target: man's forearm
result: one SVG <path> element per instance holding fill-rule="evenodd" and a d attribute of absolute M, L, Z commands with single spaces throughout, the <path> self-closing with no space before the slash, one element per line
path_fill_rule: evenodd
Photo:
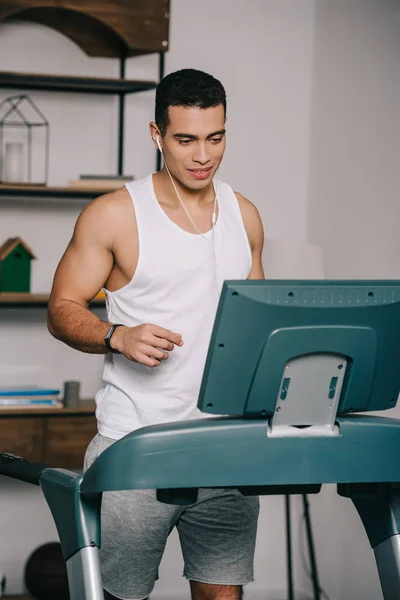
<path fill-rule="evenodd" d="M 100 319 L 87 308 L 71 300 L 60 300 L 55 302 L 50 302 L 47 318 L 48 329 L 53 336 L 62 341 L 73 348 L 84 352 L 98 354 L 104 354 L 108 352 L 104 342 L 104 338 L 111 324 Z"/>

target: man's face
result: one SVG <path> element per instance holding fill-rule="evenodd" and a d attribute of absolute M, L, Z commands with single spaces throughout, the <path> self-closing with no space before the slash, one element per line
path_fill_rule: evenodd
<path fill-rule="evenodd" d="M 209 185 L 222 159 L 226 147 L 225 132 L 225 118 L 223 104 L 205 109 L 179 106 L 169 106 L 169 122 L 162 144 L 165 161 L 172 174 L 182 185 L 191 190 L 201 190 Z"/>

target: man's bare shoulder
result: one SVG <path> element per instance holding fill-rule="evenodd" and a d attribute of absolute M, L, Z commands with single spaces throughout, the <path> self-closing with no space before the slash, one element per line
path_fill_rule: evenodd
<path fill-rule="evenodd" d="M 239 192 L 234 192 L 239 204 L 243 217 L 247 216 L 251 219 L 259 218 L 259 213 L 255 205 L 248 199 Z"/>
<path fill-rule="evenodd" d="M 129 209 L 132 209 L 132 202 L 129 193 L 125 187 L 123 187 L 115 191 L 107 193 L 96 198 L 89 203 L 81 213 L 90 213 L 91 218 L 96 216 L 100 219 L 105 219 L 118 220 L 124 217 Z"/>
<path fill-rule="evenodd" d="M 82 211 L 77 221 L 74 232 L 74 237 L 81 235 L 93 237 L 108 247 L 112 246 L 122 227 L 130 220 L 134 219 L 133 205 L 129 193 L 124 187 L 120 189 L 100 196 L 90 202 Z"/>
<path fill-rule="evenodd" d="M 264 231 L 260 215 L 255 205 L 248 199 L 238 192 L 235 192 L 239 205 L 243 220 L 249 239 L 252 249 L 263 245 L 264 239 Z"/>
<path fill-rule="evenodd" d="M 133 214 L 133 205 L 129 193 L 125 187 L 117 190 L 100 196 L 91 201 L 82 211 L 78 220 L 78 224 L 84 225 L 90 223 L 91 228 L 107 224 L 108 228 L 118 227 L 121 223 L 125 222 L 128 216 Z"/>

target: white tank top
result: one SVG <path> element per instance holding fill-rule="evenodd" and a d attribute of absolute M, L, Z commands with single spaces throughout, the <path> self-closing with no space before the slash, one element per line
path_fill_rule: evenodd
<path fill-rule="evenodd" d="M 187 232 L 174 223 L 163 210 L 155 195 L 152 174 L 144 179 L 129 183 L 126 187 L 132 199 L 137 223 L 139 252 L 137 268 L 131 281 L 116 292 L 105 290 L 108 321 L 133 327 L 141 324 L 152 323 L 181 334 L 184 341 L 183 347 L 175 347 L 167 360 L 154 368 L 128 360 L 122 354 L 105 354 L 103 385 L 96 396 L 98 428 L 100 434 L 117 440 L 132 431 L 148 425 L 206 417 L 197 407 L 198 396 L 218 301 L 214 278 L 214 260 L 210 246 L 201 235 Z M 214 244 L 217 267 L 217 286 L 220 290 L 224 280 L 247 278 L 251 268 L 251 252 L 237 199 L 231 187 L 217 180 L 215 186 L 219 209 L 218 219 L 214 231 Z M 212 230 L 204 234 L 211 244 Z"/>

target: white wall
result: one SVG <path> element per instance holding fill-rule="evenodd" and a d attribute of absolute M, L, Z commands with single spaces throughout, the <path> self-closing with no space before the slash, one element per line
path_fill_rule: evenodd
<path fill-rule="evenodd" d="M 398 278 L 400 274 L 400 240 L 398 235 L 400 174 L 400 121 L 399 117 L 400 95 L 400 3 L 396 0 L 317 0 L 316 15 L 310 169 L 309 200 L 309 237 L 323 246 L 328 277 L 363 278 Z"/>

